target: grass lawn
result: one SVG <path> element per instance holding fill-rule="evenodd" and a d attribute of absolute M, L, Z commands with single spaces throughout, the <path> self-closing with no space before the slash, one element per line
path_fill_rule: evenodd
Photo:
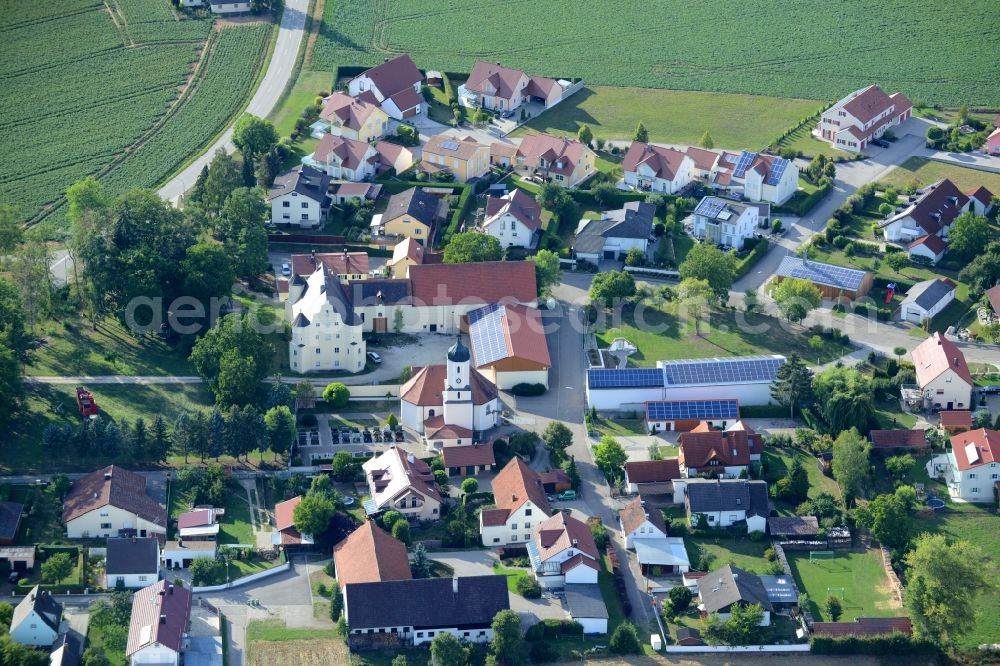
<path fill-rule="evenodd" d="M 914 414 L 902 411 L 897 400 L 877 400 L 875 406 L 875 416 L 878 425 L 878 429 L 913 428 L 916 424 L 917 418 Z"/>
<path fill-rule="evenodd" d="M 218 540 L 219 544 L 250 544 L 255 546 L 256 542 L 251 525 L 250 508 L 246 498 L 246 492 L 242 486 L 231 484 L 227 487 L 227 491 L 223 504 L 225 514 L 220 521 L 220 528 Z"/>
<path fill-rule="evenodd" d="M 639 418 L 631 419 L 624 418 L 620 419 L 610 419 L 598 417 L 595 426 L 596 431 L 602 435 L 609 435 L 614 436 L 645 435 L 649 433 L 643 424 L 643 420 Z"/>
<path fill-rule="evenodd" d="M 598 346 L 607 347 L 615 338 L 624 337 L 637 346 L 638 350 L 628 358 L 629 367 L 655 367 L 657 360 L 718 357 L 763 354 L 787 354 L 794 352 L 811 361 L 828 362 L 840 357 L 849 351 L 849 346 L 827 342 L 819 360 L 809 347 L 801 329 L 765 315 L 747 315 L 729 310 L 713 310 L 708 320 L 699 324 L 701 335 L 695 335 L 693 323 L 677 318 L 674 304 L 662 304 L 647 300 L 634 307 L 629 306 L 622 309 L 620 318 L 608 315 L 598 323 Z"/>
<path fill-rule="evenodd" d="M 251 621 L 247 628 L 247 650 L 246 665 L 251 666 L 270 666 L 274 664 L 289 663 L 308 665 L 329 664 L 346 664 L 351 663 L 346 644 L 333 630 L 305 629 L 288 629 L 282 620 Z"/>
<path fill-rule="evenodd" d="M 305 109 L 312 104 L 316 96 L 321 92 L 330 93 L 333 83 L 333 73 L 327 71 L 301 70 L 289 94 L 283 98 L 280 105 L 272 111 L 270 118 L 280 136 L 289 136 L 294 129 L 295 123 Z"/>
<path fill-rule="evenodd" d="M 990 513 L 985 508 L 970 504 L 949 504 L 949 509 L 940 513 L 930 512 L 921 512 L 916 520 L 918 532 L 929 532 L 945 534 L 949 538 L 966 540 L 978 546 L 986 552 L 988 556 L 995 557 L 998 545 L 998 532 L 1000 532 L 1000 517 Z M 981 608 L 975 629 L 959 640 L 959 647 L 970 649 L 982 643 L 996 642 L 997 628 L 1000 624 L 1000 596 L 989 593 L 977 597 L 976 604 Z M 922 460 L 917 471 L 923 472 Z M 937 496 L 947 498 L 946 492 Z M 959 512 L 950 509 L 961 507 Z"/>
<path fill-rule="evenodd" d="M 992 192 L 1000 192 L 1000 174 L 934 161 L 918 157 L 911 157 L 894 169 L 884 178 L 880 182 L 887 185 L 892 185 L 900 189 L 905 188 L 916 178 L 922 187 L 944 178 L 950 179 L 963 191 L 983 185 Z"/>
<path fill-rule="evenodd" d="M 765 471 L 763 477 L 770 484 L 785 476 L 795 460 L 799 460 L 807 472 L 810 485 L 808 495 L 811 499 L 823 491 L 839 498 L 840 493 L 839 488 L 835 480 L 823 474 L 820 470 L 815 457 L 797 449 L 790 448 L 768 447 L 762 455 L 762 459 Z M 779 502 L 779 513 L 792 516 L 795 507 L 781 507 Z"/>
<path fill-rule="evenodd" d="M 41 434 L 50 423 L 61 426 L 68 424 L 79 427 L 80 421 L 76 410 L 75 389 L 72 385 L 32 385 L 27 396 L 24 413 L 14 421 L 7 435 L 3 454 L 0 458 L 0 473 L 47 471 L 91 471 L 100 465 L 117 462 L 128 466 L 137 461 L 126 452 L 114 457 L 88 453 L 85 461 L 71 445 L 53 451 L 41 449 Z M 213 399 L 205 384 L 148 385 L 128 384 L 103 384 L 90 387 L 103 416 L 116 420 L 127 419 L 132 423 L 141 415 L 149 426 L 157 415 L 162 415 L 170 425 L 182 413 L 191 413 L 194 409 L 211 407 Z"/>
<path fill-rule="evenodd" d="M 851 153 L 834 148 L 831 144 L 814 138 L 811 133 L 818 120 L 814 120 L 799 127 L 791 134 L 780 141 L 778 145 L 781 148 L 789 148 L 800 152 L 804 157 L 811 158 L 820 154 L 830 157 L 849 157 Z"/>
<path fill-rule="evenodd" d="M 506 567 L 497 562 L 493 566 L 494 574 L 505 576 L 509 593 L 519 594 L 517 587 L 517 582 L 522 578 L 526 578 L 531 576 L 531 572 L 527 569 L 523 568 L 514 568 Z"/>
<path fill-rule="evenodd" d="M 454 112 L 449 103 L 446 93 L 442 88 L 438 88 L 434 86 L 428 86 L 432 96 L 432 100 L 428 105 L 427 113 L 430 118 L 435 121 L 450 126 L 454 119 Z"/>
<path fill-rule="evenodd" d="M 60 321 L 50 320 L 39 325 L 37 335 L 45 339 L 45 344 L 32 354 L 31 363 L 25 367 L 25 374 L 32 376 L 73 375 L 195 375 L 194 370 L 185 355 L 153 334 L 134 336 L 117 319 L 110 317 L 99 320 L 96 329 L 86 320 L 74 314 Z"/>
<path fill-rule="evenodd" d="M 125 649 L 117 650 L 111 649 L 106 645 L 103 630 L 92 624 L 88 626 L 86 638 L 86 648 L 97 647 L 102 648 L 110 666 L 127 666 L 129 661 L 125 654 Z"/>
<path fill-rule="evenodd" d="M 770 544 L 766 540 L 758 541 L 751 541 L 746 534 L 741 534 L 736 530 L 710 530 L 705 534 L 684 536 L 685 546 L 693 568 L 710 570 L 730 564 L 758 573 L 765 573 L 770 564 L 764 557 L 764 552 Z M 705 561 L 706 556 L 710 558 L 710 562 Z"/>
<path fill-rule="evenodd" d="M 674 90 L 598 86 L 588 86 L 568 100 L 530 120 L 524 127 L 549 133 L 576 136 L 579 126 L 589 125 L 595 138 L 630 141 L 639 122 L 644 123 L 651 142 L 696 144 L 707 130 L 718 147 L 759 150 L 770 144 L 778 134 L 804 117 L 816 112 L 821 104 L 811 100 L 763 97 L 759 96 Z M 520 128 L 513 136 L 522 136 L 526 129 Z"/>
<path fill-rule="evenodd" d="M 844 588 L 842 621 L 854 621 L 858 616 L 875 617 L 886 617 L 906 615 L 906 611 L 894 600 L 877 551 L 870 550 L 864 553 L 854 552 L 837 552 L 833 559 L 810 561 L 808 552 L 786 552 L 789 564 L 800 592 L 809 595 L 808 606 L 816 621 L 830 621 L 823 608 L 830 588 Z"/>

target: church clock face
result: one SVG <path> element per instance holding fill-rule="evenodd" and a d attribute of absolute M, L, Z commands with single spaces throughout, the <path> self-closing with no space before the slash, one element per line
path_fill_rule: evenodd
<path fill-rule="evenodd" d="M 456 378 L 455 381 L 456 385 L 459 386 L 462 384 L 462 379 L 460 378 Z"/>

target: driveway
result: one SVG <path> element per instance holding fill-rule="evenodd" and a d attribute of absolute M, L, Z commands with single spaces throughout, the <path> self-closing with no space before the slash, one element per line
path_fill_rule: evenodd
<path fill-rule="evenodd" d="M 917 153 L 922 157 L 959 166 L 993 172 L 1000 173 L 1000 157 L 987 155 L 986 153 L 979 151 L 968 153 L 960 153 L 939 151 L 925 147 Z"/>
<path fill-rule="evenodd" d="M 303 34 L 309 0 L 286 0 L 278 36 L 268 69 L 260 85 L 244 111 L 259 117 L 266 117 L 274 108 L 288 83 L 296 61 Z M 174 203 L 193 185 L 202 169 L 209 164 L 217 150 L 222 149 L 230 153 L 236 149 L 232 142 L 233 129 L 231 125 L 220 138 L 188 166 L 166 183 L 159 191 L 161 197 Z"/>

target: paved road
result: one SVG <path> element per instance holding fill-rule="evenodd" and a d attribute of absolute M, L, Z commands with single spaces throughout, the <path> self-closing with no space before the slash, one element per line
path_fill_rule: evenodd
<path fill-rule="evenodd" d="M 977 151 L 969 153 L 960 153 L 940 151 L 924 147 L 916 153 L 919 156 L 964 167 L 1000 173 L 1000 156 L 990 156 L 981 151 Z"/>
<path fill-rule="evenodd" d="M 272 111 L 290 79 L 304 33 L 305 19 L 309 4 L 309 0 L 287 0 L 284 10 L 275 49 L 265 76 L 245 111 L 259 117 L 265 117 Z M 161 197 L 175 203 L 186 190 L 193 186 L 198 175 L 204 166 L 208 165 L 217 150 L 222 149 L 232 153 L 235 149 L 232 143 L 232 126 L 222 136 L 199 157 L 164 185 L 159 191 Z"/>

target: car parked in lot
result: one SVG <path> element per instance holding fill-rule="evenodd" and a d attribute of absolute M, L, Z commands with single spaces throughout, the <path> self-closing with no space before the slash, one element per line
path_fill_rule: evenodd
<path fill-rule="evenodd" d="M 577 499 L 577 494 L 575 490 L 567 490 L 560 493 L 556 496 L 558 500 L 563 501 L 571 501 Z"/>
<path fill-rule="evenodd" d="M 887 148 L 890 146 L 889 142 L 883 139 L 874 139 L 871 143 L 876 146 L 883 148 Z"/>
<path fill-rule="evenodd" d="M 382 359 L 381 355 L 376 352 L 370 351 L 367 353 L 367 357 L 372 363 L 377 364 L 381 364 L 383 359 Z"/>
<path fill-rule="evenodd" d="M 289 263 L 286 262 L 281 264 L 281 274 L 285 276 L 291 276 L 291 267 Z"/>

